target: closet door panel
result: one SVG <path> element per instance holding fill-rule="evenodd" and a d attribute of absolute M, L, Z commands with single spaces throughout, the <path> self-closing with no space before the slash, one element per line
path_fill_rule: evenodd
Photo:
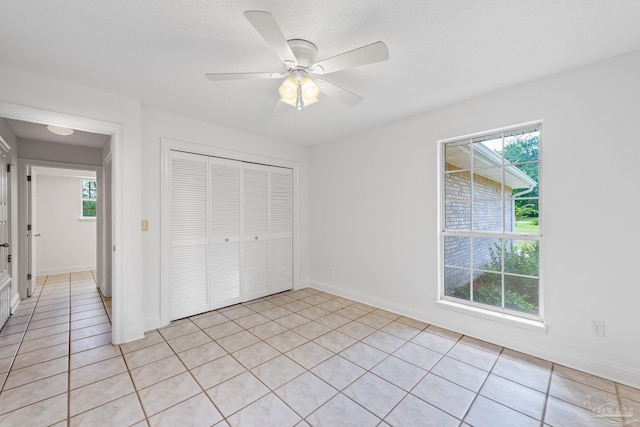
<path fill-rule="evenodd" d="M 293 208 L 292 185 L 292 170 L 283 168 L 271 167 L 270 172 L 270 292 L 274 293 L 292 289 L 293 285 L 293 231 L 292 212 Z"/>
<path fill-rule="evenodd" d="M 211 251 L 210 310 L 241 302 L 241 238 L 241 180 L 242 162 L 216 158 L 210 158 L 210 218 L 211 228 L 210 239 Z"/>
<path fill-rule="evenodd" d="M 243 165 L 243 248 L 242 271 L 243 276 L 242 283 L 243 301 L 258 298 L 269 294 L 269 167 L 260 165 L 247 164 Z"/>
<path fill-rule="evenodd" d="M 171 152 L 170 169 L 171 230 L 170 271 L 170 319 L 173 320 L 207 311 L 209 306 L 208 273 L 208 263 L 209 255 L 207 210 L 208 212 L 208 157 L 178 152 Z"/>

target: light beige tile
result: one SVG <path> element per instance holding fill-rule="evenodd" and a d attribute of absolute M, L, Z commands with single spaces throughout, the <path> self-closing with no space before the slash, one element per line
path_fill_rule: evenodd
<path fill-rule="evenodd" d="M 242 327 L 232 321 L 226 321 L 228 322 L 221 323 L 209 328 L 204 330 L 209 336 L 215 340 L 217 340 L 235 333 L 242 331 Z"/>
<path fill-rule="evenodd" d="M 342 390 L 352 383 L 366 372 L 364 369 L 343 358 L 340 356 L 336 355 L 313 368 L 311 371 L 319 377 L 338 390 Z"/>
<path fill-rule="evenodd" d="M 169 356 L 175 354 L 166 342 L 161 342 L 161 343 L 140 349 L 129 353 L 125 353 L 124 356 L 130 370 Z"/>
<path fill-rule="evenodd" d="M 72 390 L 97 381 L 128 371 L 122 356 L 114 358 L 108 359 L 94 364 L 85 366 L 81 368 L 75 369 L 70 372 L 70 387 Z"/>
<path fill-rule="evenodd" d="M 202 392 L 202 390 L 198 384 L 189 373 L 186 372 L 170 378 L 146 388 L 138 391 L 138 394 L 147 416 L 151 416 L 170 407 Z"/>
<path fill-rule="evenodd" d="M 107 333 L 97 335 L 74 341 L 71 342 L 71 354 L 76 353 L 109 344 L 111 344 L 112 337 L 111 333 L 107 332 Z"/>
<path fill-rule="evenodd" d="M 460 340 L 462 337 L 462 335 L 458 333 L 432 325 L 430 325 L 424 330 L 427 332 L 441 336 L 447 338 L 451 340 L 456 341 Z"/>
<path fill-rule="evenodd" d="M 341 356 L 362 367 L 367 370 L 372 368 L 388 356 L 387 354 L 375 348 L 361 342 L 359 342 L 340 353 Z"/>
<path fill-rule="evenodd" d="M 274 390 L 289 381 L 303 373 L 306 370 L 286 356 L 282 355 L 262 364 L 258 366 L 250 371 L 271 389 Z"/>
<path fill-rule="evenodd" d="M 477 396 L 464 420 L 468 424 L 476 427 L 539 427 L 540 421 L 534 419 L 482 396 Z M 568 425 L 566 424 L 558 424 L 561 425 Z"/>
<path fill-rule="evenodd" d="M 324 316 L 328 315 L 329 313 L 328 311 L 316 306 L 312 306 L 312 307 L 307 308 L 300 311 L 297 313 L 311 320 L 315 320 Z"/>
<path fill-rule="evenodd" d="M 129 353 L 147 347 L 164 342 L 164 338 L 155 330 L 154 331 L 146 332 L 145 334 L 145 338 L 119 345 L 123 353 Z"/>
<path fill-rule="evenodd" d="M 283 333 L 276 335 L 265 340 L 268 343 L 275 348 L 284 353 L 307 342 L 307 338 L 304 337 L 290 330 Z"/>
<path fill-rule="evenodd" d="M 73 321 L 71 323 L 71 330 L 75 330 L 105 323 L 109 323 L 109 318 L 105 314 L 95 317 L 91 317 L 79 320 Z"/>
<path fill-rule="evenodd" d="M 577 406 L 550 396 L 547 400 L 546 406 L 545 417 L 544 421 L 545 425 L 556 426 L 589 426 L 590 424 L 599 425 L 607 425 L 601 423 L 596 420 L 591 421 L 594 414 L 583 406 Z"/>
<path fill-rule="evenodd" d="M 270 321 L 270 319 L 258 313 L 252 312 L 252 314 L 235 319 L 234 318 L 235 323 L 239 324 L 242 328 L 248 329 L 265 323 Z"/>
<path fill-rule="evenodd" d="M 420 368 L 393 356 L 387 358 L 374 367 L 371 372 L 399 387 L 407 391 L 411 390 L 426 374 L 428 372 Z"/>
<path fill-rule="evenodd" d="M 338 353 L 356 343 L 356 340 L 340 332 L 333 330 L 319 337 L 314 340 L 316 343 L 335 353 Z"/>
<path fill-rule="evenodd" d="M 233 353 L 232 356 L 242 364 L 245 368 L 250 369 L 269 360 L 274 358 L 281 353 L 263 341 L 261 341 Z"/>
<path fill-rule="evenodd" d="M 578 406 L 581 406 L 587 400 L 588 396 L 595 394 L 600 394 L 608 399 L 615 401 L 617 398 L 615 394 L 609 393 L 597 388 L 578 382 L 572 380 L 568 378 L 556 375 L 554 371 L 549 389 L 549 395 L 568 402 Z"/>
<path fill-rule="evenodd" d="M 401 426 L 424 427 L 432 426 L 445 427 L 453 427 L 458 426 L 459 420 L 423 401 L 409 394 L 397 405 L 385 419 L 391 426 Z"/>
<path fill-rule="evenodd" d="M 130 370 L 130 373 L 135 385 L 138 390 L 142 389 L 186 371 L 186 369 L 177 356 L 173 355 L 148 364 L 147 364 L 135 369 Z"/>
<path fill-rule="evenodd" d="M 545 393 L 547 391 L 551 376 L 551 363 L 520 353 L 505 349 L 493 367 L 492 374 L 498 375 L 502 377 L 519 383 Z"/>
<path fill-rule="evenodd" d="M 229 416 L 252 403 L 256 401 L 271 391 L 266 387 L 250 372 L 245 372 L 208 390 L 207 393 L 211 399 L 220 410 L 225 417 Z"/>
<path fill-rule="evenodd" d="M 300 300 L 297 300 L 283 305 L 283 307 L 293 312 L 297 313 L 303 310 L 311 307 L 311 305 L 304 302 Z"/>
<path fill-rule="evenodd" d="M 246 316 L 256 313 L 250 309 L 245 306 L 239 304 L 224 309 L 218 310 L 223 314 L 229 319 L 234 320 Z"/>
<path fill-rule="evenodd" d="M 361 317 L 356 320 L 357 322 L 362 323 L 375 329 L 379 329 L 387 325 L 393 321 L 386 317 L 381 316 L 373 312 L 365 315 Z"/>
<path fill-rule="evenodd" d="M 370 373 L 366 373 L 345 389 L 343 393 L 382 419 L 406 396 L 406 392 L 383 379 Z"/>
<path fill-rule="evenodd" d="M 186 320 L 175 324 L 171 324 L 165 327 L 157 330 L 166 340 L 170 340 L 199 330 L 199 327 L 190 321 Z"/>
<path fill-rule="evenodd" d="M 621 397 L 632 400 L 636 402 L 640 402 L 640 389 L 633 388 L 622 384 L 617 384 L 618 393 Z M 639 414 L 640 416 L 640 411 Z"/>
<path fill-rule="evenodd" d="M 267 321 L 269 322 L 250 328 L 249 327 L 249 332 L 263 340 L 287 331 L 287 328 L 274 321 Z"/>
<path fill-rule="evenodd" d="M 406 341 L 397 337 L 381 331 L 377 331 L 361 340 L 362 342 L 370 345 L 374 347 L 387 353 L 393 353 L 403 345 L 407 342 Z"/>
<path fill-rule="evenodd" d="M 404 345 L 394 352 L 394 356 L 421 368 L 428 371 L 444 356 L 439 353 L 413 343 L 409 342 Z"/>
<path fill-rule="evenodd" d="M 174 351 L 178 353 L 213 341 L 207 334 L 199 330 L 198 331 L 187 334 L 167 341 Z"/>
<path fill-rule="evenodd" d="M 63 373 L 11 389 L 4 389 L 0 396 L 0 414 L 6 413 L 34 403 L 54 396 L 62 393 L 66 393 L 67 389 L 67 374 Z"/>
<path fill-rule="evenodd" d="M 261 301 L 251 302 L 246 304 L 247 307 L 256 312 L 260 313 L 277 307 L 277 305 L 273 304 L 273 303 L 266 300 L 259 300 Z"/>
<path fill-rule="evenodd" d="M 305 368 L 310 369 L 334 355 L 334 353 L 313 342 L 308 342 L 287 352 L 286 355 Z"/>
<path fill-rule="evenodd" d="M 376 426 L 380 423 L 380 419 L 353 401 L 342 394 L 338 394 L 328 402 L 310 415 L 305 419 L 309 424 L 315 427 L 332 427 L 344 425 L 346 419 L 352 426 L 365 427 L 371 427 Z"/>
<path fill-rule="evenodd" d="M 456 341 L 430 332 L 427 330 L 420 333 L 410 341 L 414 343 L 424 347 L 442 354 L 446 354 L 456 343 Z"/>
<path fill-rule="evenodd" d="M 477 393 L 484 382 L 489 373 L 488 372 L 451 358 L 444 356 L 433 368 L 431 372 L 437 375 L 472 391 Z"/>
<path fill-rule="evenodd" d="M 546 395 L 530 388 L 495 375 L 489 375 L 480 392 L 480 394 L 502 404 L 536 419 L 541 420 L 545 403 Z"/>
<path fill-rule="evenodd" d="M 450 357 L 487 371 L 490 371 L 498 358 L 498 353 L 491 353 L 477 347 L 466 344 L 461 340 L 455 344 L 447 354 Z"/>
<path fill-rule="evenodd" d="M 39 338 L 23 342 L 19 350 L 19 353 L 24 353 L 37 350 L 59 344 L 69 342 L 69 332 L 65 332 L 45 337 Z"/>
<path fill-rule="evenodd" d="M 273 394 L 268 395 L 253 403 L 247 407 L 228 418 L 227 421 L 232 427 L 241 426 L 281 427 L 295 426 L 301 419 L 292 410 Z"/>
<path fill-rule="evenodd" d="M 338 311 L 343 309 L 347 306 L 341 302 L 335 299 L 331 300 L 329 300 L 317 305 L 316 306 L 328 312 L 333 312 Z"/>
<path fill-rule="evenodd" d="M 95 309 L 77 313 L 73 313 L 71 316 L 71 320 L 72 322 L 85 319 L 96 317 L 104 317 L 105 315 L 105 310 L 103 309 Z"/>
<path fill-rule="evenodd" d="M 330 313 L 326 315 L 315 320 L 331 329 L 335 329 L 340 327 L 352 321 L 348 318 L 335 313 Z"/>
<path fill-rule="evenodd" d="M 192 322 L 196 324 L 199 328 L 203 329 L 203 330 L 214 326 L 223 323 L 228 322 L 230 319 L 218 312 L 209 312 L 202 315 L 191 317 Z"/>
<path fill-rule="evenodd" d="M 560 376 L 607 392 L 612 394 L 616 393 L 615 383 L 611 381 L 580 371 L 560 365 L 554 364 L 553 367 L 553 376 Z"/>
<path fill-rule="evenodd" d="M 33 340 L 41 338 L 46 338 L 50 336 L 63 333 L 68 334 L 69 328 L 69 323 L 60 323 L 62 324 L 51 325 L 53 326 L 43 327 L 38 329 L 28 330 L 25 335 L 25 341 Z"/>
<path fill-rule="evenodd" d="M 109 344 L 106 345 L 70 355 L 70 363 L 71 369 L 75 369 L 84 366 L 121 355 L 120 347 Z"/>
<path fill-rule="evenodd" d="M 190 427 L 207 427 L 212 425 L 221 421 L 222 417 L 216 408 L 203 392 L 151 417 L 148 421 L 152 427 L 172 427 L 182 425 L 186 425 Z"/>
<path fill-rule="evenodd" d="M 63 316 L 67 316 L 67 320 L 70 313 L 70 308 L 65 307 L 58 309 L 49 311 L 34 313 L 32 317 L 31 316 L 31 321 L 41 320 L 50 318 L 55 317 Z M 24 323 L 23 321 L 19 323 Z M 28 317 L 27 320 L 28 322 Z"/>
<path fill-rule="evenodd" d="M 401 323 L 398 319 L 381 328 L 381 332 L 382 331 L 407 341 L 411 339 L 421 332 L 421 328 L 417 328 Z"/>
<path fill-rule="evenodd" d="M 215 342 L 209 342 L 209 343 L 196 347 L 180 353 L 178 355 L 187 368 L 191 369 L 211 361 L 228 354 L 221 346 Z"/>
<path fill-rule="evenodd" d="M 107 332 L 111 332 L 111 323 L 101 323 L 103 324 L 96 325 L 74 330 L 71 331 L 71 341 L 85 338 L 91 336 L 102 334 Z"/>
<path fill-rule="evenodd" d="M 71 391 L 69 395 L 69 399 L 70 417 L 92 409 L 117 399 L 134 392 L 135 390 L 128 373 L 123 373 Z"/>
<path fill-rule="evenodd" d="M 293 314 L 292 312 L 282 307 L 278 306 L 275 307 L 267 310 L 260 313 L 272 320 L 275 320 L 284 317 L 288 315 Z"/>
<path fill-rule="evenodd" d="M 232 357 L 227 355 L 192 369 L 191 372 L 200 384 L 204 390 L 206 390 L 241 373 L 245 372 L 247 370 Z"/>
<path fill-rule="evenodd" d="M 410 393 L 439 409 L 459 419 L 462 419 L 475 397 L 475 393 L 468 390 L 447 380 L 433 374 L 428 374 Z"/>
<path fill-rule="evenodd" d="M 292 313 L 282 317 L 275 319 L 276 322 L 280 324 L 289 329 L 292 329 L 310 321 L 311 320 L 296 313 Z M 265 314 L 266 316 L 266 311 Z"/>
<path fill-rule="evenodd" d="M 16 355 L 17 352 L 20 345 L 20 343 L 16 343 L 0 347 L 0 358 L 12 357 Z"/>
<path fill-rule="evenodd" d="M 337 394 L 337 390 L 332 387 L 311 373 L 306 372 L 276 390 L 276 394 L 286 403 L 299 415 L 304 418 L 314 411 Z"/>
<path fill-rule="evenodd" d="M 0 425 L 5 426 L 25 426 L 25 420 L 28 420 L 29 427 L 49 426 L 63 421 L 66 426 L 67 410 L 67 394 L 61 394 L 22 408 L 15 411 L 0 415 Z"/>
<path fill-rule="evenodd" d="M 255 336 L 249 332 L 245 330 L 216 340 L 218 344 L 222 346 L 227 352 L 232 353 L 256 343 L 260 340 Z"/>
<path fill-rule="evenodd" d="M 56 359 L 55 359 L 20 369 L 11 370 L 4 386 L 5 390 L 62 373 L 68 370 L 68 357 L 61 357 Z"/>
<path fill-rule="evenodd" d="M 65 356 L 67 356 L 69 347 L 67 343 L 64 343 L 27 353 L 21 353 L 16 357 L 12 367 L 13 370 L 19 369 L 33 365 Z"/>
<path fill-rule="evenodd" d="M 371 334 L 377 330 L 369 326 L 354 321 L 337 328 L 338 331 L 355 339 L 360 340 Z"/>
<path fill-rule="evenodd" d="M 139 401 L 135 393 L 133 393 L 78 415 L 70 419 L 70 426 L 109 426 L 107 425 L 120 426 L 131 425 L 144 420 L 145 416 Z"/>

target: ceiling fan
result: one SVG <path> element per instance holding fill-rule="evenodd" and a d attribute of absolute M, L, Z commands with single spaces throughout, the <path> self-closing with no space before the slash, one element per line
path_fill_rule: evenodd
<path fill-rule="evenodd" d="M 274 18 L 269 12 L 261 11 L 245 11 L 244 15 L 254 27 L 282 62 L 285 70 L 278 72 L 218 73 L 210 73 L 204 74 L 208 79 L 214 81 L 244 79 L 277 79 L 286 78 L 279 88 L 280 98 L 274 109 L 275 113 L 286 111 L 288 105 L 295 107 L 299 110 L 316 102 L 320 93 L 336 99 L 349 106 L 354 106 L 364 99 L 356 94 L 321 78 L 316 77 L 350 68 L 387 60 L 389 53 L 386 45 L 380 41 L 316 62 L 317 47 L 309 41 L 301 39 L 286 39 Z"/>

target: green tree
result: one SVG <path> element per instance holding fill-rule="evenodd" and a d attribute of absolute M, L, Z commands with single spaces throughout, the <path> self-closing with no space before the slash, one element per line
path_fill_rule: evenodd
<path fill-rule="evenodd" d="M 538 167 L 539 143 L 539 139 L 538 135 L 527 134 L 518 137 L 512 142 L 505 146 L 504 154 L 505 160 L 512 164 L 516 165 L 519 169 L 535 181 L 539 183 Z M 527 214 L 521 216 L 537 216 L 538 208 L 538 199 L 532 200 L 517 200 L 515 203 L 516 209 L 522 208 L 526 205 L 531 205 L 531 210 Z M 526 195 L 528 197 L 538 197 L 538 187 L 536 186 L 531 192 Z M 513 195 L 521 190 L 513 190 Z M 527 162 L 536 162 L 534 163 L 525 163 Z"/>

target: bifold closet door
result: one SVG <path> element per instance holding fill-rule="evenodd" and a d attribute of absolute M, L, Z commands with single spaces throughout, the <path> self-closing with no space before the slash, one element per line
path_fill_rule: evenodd
<path fill-rule="evenodd" d="M 293 208 L 292 185 L 292 170 L 283 168 L 271 167 L 270 172 L 270 287 L 270 294 L 292 289 L 293 285 L 293 229 L 292 216 Z"/>
<path fill-rule="evenodd" d="M 170 318 L 173 320 L 189 316 L 209 310 L 209 279 L 208 274 L 209 256 L 208 209 L 208 176 L 209 158 L 205 156 L 172 151 L 170 165 L 170 186 L 169 195 L 171 203 L 170 220 L 171 245 L 170 252 Z"/>
<path fill-rule="evenodd" d="M 250 164 L 244 164 L 243 169 L 243 247 L 242 270 L 242 300 L 246 301 L 261 297 L 269 294 L 269 166 Z"/>
<path fill-rule="evenodd" d="M 242 162 L 211 157 L 209 161 L 210 177 L 210 304 L 211 310 L 242 302 L 241 285 L 241 208 Z"/>

